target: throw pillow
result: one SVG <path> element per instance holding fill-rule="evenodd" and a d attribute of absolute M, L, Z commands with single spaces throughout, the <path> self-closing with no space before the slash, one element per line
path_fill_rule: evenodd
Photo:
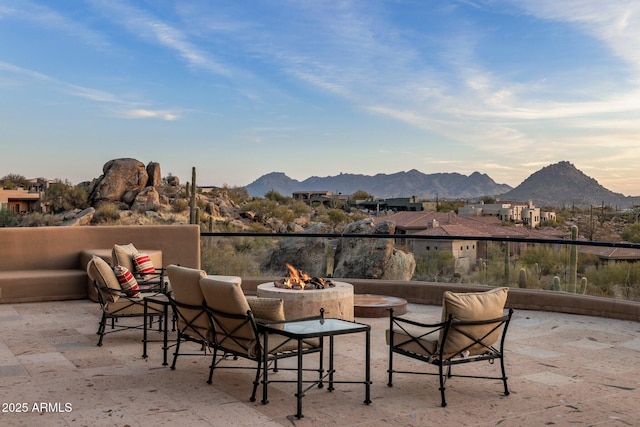
<path fill-rule="evenodd" d="M 135 266 L 132 259 L 133 255 L 138 252 L 138 251 L 132 243 L 124 245 L 115 244 L 112 249 L 112 266 L 120 265 L 128 269 L 132 272 L 136 271 L 135 270 Z"/>
<path fill-rule="evenodd" d="M 87 271 L 89 278 L 97 282 L 97 283 L 101 289 L 100 292 L 106 302 L 117 302 L 120 296 L 121 287 L 117 278 L 115 275 L 113 270 L 109 264 L 101 258 L 94 255 L 87 265 Z M 113 291 L 111 292 L 104 289 L 105 287 Z"/>
<path fill-rule="evenodd" d="M 131 272 L 125 267 L 118 265 L 114 266 L 114 271 L 122 289 L 128 297 L 138 297 L 140 294 L 139 290 L 139 286 L 136 280 L 133 276 Z"/>
<path fill-rule="evenodd" d="M 152 278 L 155 273 L 155 269 L 153 264 L 148 254 L 144 253 L 135 253 L 132 257 L 137 273 L 141 275 L 144 280 Z"/>

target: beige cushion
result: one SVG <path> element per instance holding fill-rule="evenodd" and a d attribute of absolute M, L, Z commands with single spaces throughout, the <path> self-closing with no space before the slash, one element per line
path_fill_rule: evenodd
<path fill-rule="evenodd" d="M 250 308 L 239 283 L 222 281 L 209 277 L 205 277 L 200 280 L 200 284 L 207 306 L 214 310 L 227 314 L 246 315 Z M 256 336 L 251 324 L 244 319 L 234 319 L 219 317 L 215 326 L 216 336 L 216 343 L 225 348 L 250 356 L 250 348 L 254 348 Z"/>
<path fill-rule="evenodd" d="M 459 320 L 464 321 L 487 320 L 502 317 L 509 287 L 500 287 L 485 292 L 463 293 L 456 293 L 449 291 L 444 292 L 443 299 L 442 321 L 446 321 L 450 315 Z M 471 340 L 459 331 L 450 330 L 444 349 L 444 355 L 455 354 L 465 347 L 471 344 Z M 472 336 L 480 338 L 489 332 L 496 324 L 461 327 L 464 331 Z M 482 342 L 488 346 L 493 345 L 500 338 L 501 329 L 499 328 L 486 337 Z M 486 350 L 482 345 L 476 344 L 468 350 L 471 355 L 482 353 Z M 444 329 L 439 336 L 441 341 Z"/>
<path fill-rule="evenodd" d="M 121 298 L 116 302 L 109 302 L 106 304 L 105 311 L 110 314 L 121 315 L 144 314 L 144 306 L 143 297 L 135 297 L 133 298 Z M 162 305 L 149 302 L 147 306 L 147 315 L 162 315 L 164 312 L 164 308 Z"/>
<path fill-rule="evenodd" d="M 119 294 L 121 291 L 121 287 L 115 274 L 111 267 L 101 257 L 94 256 L 87 265 L 87 273 L 90 279 L 96 281 L 99 287 L 113 289 L 114 292 L 101 291 L 103 298 L 106 302 L 117 302 L 119 298 Z"/>
<path fill-rule="evenodd" d="M 206 273 L 201 270 L 172 265 L 167 266 L 167 275 L 172 286 L 172 297 L 179 303 L 196 306 L 203 306 L 204 298 L 200 285 L 200 279 L 206 276 Z M 178 327 L 182 332 L 195 337 L 207 337 L 210 329 L 210 325 L 208 317 L 203 309 L 192 309 L 178 308 L 180 314 L 178 317 Z"/>
<path fill-rule="evenodd" d="M 285 321 L 284 302 L 282 299 L 274 298 L 264 298 L 253 296 L 247 296 L 246 298 L 252 312 L 257 322 L 264 321 Z"/>
<path fill-rule="evenodd" d="M 426 356 L 431 356 L 436 352 L 438 343 L 437 338 L 434 333 L 419 339 L 415 340 L 412 338 L 420 336 L 426 331 L 409 331 L 409 334 L 401 329 L 393 329 L 393 344 L 394 348 L 399 348 L 409 352 Z M 387 329 L 386 332 L 386 337 L 387 345 L 391 345 L 391 331 Z"/>
<path fill-rule="evenodd" d="M 132 272 L 137 272 L 133 263 L 133 255 L 138 252 L 138 251 L 132 243 L 124 245 L 115 244 L 112 249 L 112 261 L 113 265 L 120 265 L 128 269 Z"/>

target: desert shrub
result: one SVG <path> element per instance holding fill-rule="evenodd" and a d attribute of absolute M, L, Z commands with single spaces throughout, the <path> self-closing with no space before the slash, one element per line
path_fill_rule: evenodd
<path fill-rule="evenodd" d="M 560 271 L 561 271 L 565 262 L 565 256 L 564 251 L 556 251 L 551 246 L 545 245 L 537 245 L 534 247 L 526 248 L 520 256 L 519 261 L 537 276 L 540 277 L 544 275 L 555 274 Z"/>
<path fill-rule="evenodd" d="M 22 227 L 28 227 L 51 226 L 55 226 L 60 225 L 61 219 L 53 215 L 49 214 L 44 214 L 36 212 L 19 217 L 18 225 Z"/>
<path fill-rule="evenodd" d="M 286 223 L 293 221 L 296 217 L 295 213 L 286 205 L 281 205 L 277 202 L 272 200 L 266 200 L 254 199 L 244 205 L 242 209 L 245 211 L 254 211 L 258 219 L 264 223 L 271 219 L 277 219 Z"/>
<path fill-rule="evenodd" d="M 265 192 L 264 198 L 268 200 L 270 200 L 283 204 L 287 202 L 287 197 L 286 197 L 282 195 L 278 192 L 274 190 L 271 190 L 266 193 Z"/>
<path fill-rule="evenodd" d="M 181 199 L 175 199 L 171 204 L 171 208 L 173 212 L 177 213 L 181 213 L 186 211 L 189 207 L 189 201 L 186 199 L 179 198 Z"/>
<path fill-rule="evenodd" d="M 101 223 L 115 222 L 120 219 L 120 210 L 118 206 L 114 204 L 110 203 L 102 203 L 96 210 L 94 217 L 94 222 Z"/>
<path fill-rule="evenodd" d="M 12 211 L 6 208 L 2 207 L 1 209 L 0 207 L 0 227 L 11 227 L 17 225 L 18 219 L 17 215 Z"/>
<path fill-rule="evenodd" d="M 453 279 L 455 271 L 455 260 L 453 255 L 451 252 L 443 250 L 431 250 L 419 255 L 415 257 L 416 263 L 416 268 L 414 273 L 413 280 L 430 281 L 436 281 L 445 282 Z"/>
<path fill-rule="evenodd" d="M 594 286 L 604 295 L 624 298 L 628 298 L 630 294 L 636 294 L 640 285 L 640 264 L 636 263 L 618 262 L 597 267 L 593 266 L 586 269 L 585 274 L 590 285 Z"/>
<path fill-rule="evenodd" d="M 11 173 L 0 178 L 0 188 L 11 190 L 21 187 L 27 188 L 29 183 L 27 179 L 22 175 Z"/>
<path fill-rule="evenodd" d="M 46 190 L 44 194 L 44 202 L 50 207 L 52 211 L 57 213 L 75 209 L 84 209 L 89 206 L 87 198 L 87 194 L 84 188 L 80 186 L 74 186 L 68 181 L 55 180 Z"/>
<path fill-rule="evenodd" d="M 345 223 L 348 218 L 347 214 L 341 209 L 330 209 L 327 214 L 329 220 L 329 224 L 335 229 L 341 224 Z"/>
<path fill-rule="evenodd" d="M 621 237 L 625 240 L 629 242 L 636 243 L 640 243 L 640 223 L 634 223 L 624 229 L 621 233 Z"/>
<path fill-rule="evenodd" d="M 201 261 L 202 269 L 211 274 L 242 276 L 260 276 L 260 265 L 264 263 L 275 246 L 274 239 L 269 238 L 223 237 L 210 237 L 202 239 L 201 248 Z"/>

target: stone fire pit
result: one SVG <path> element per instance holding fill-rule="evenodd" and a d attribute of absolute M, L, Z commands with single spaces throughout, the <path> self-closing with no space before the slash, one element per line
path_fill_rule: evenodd
<path fill-rule="evenodd" d="M 317 315 L 320 313 L 320 308 L 324 308 L 325 318 L 336 318 L 353 321 L 354 319 L 354 293 L 352 284 L 341 282 L 333 282 L 335 286 L 322 289 L 312 289 L 302 290 L 282 288 L 276 287 L 274 281 L 257 285 L 257 295 L 260 297 L 281 298 L 284 302 L 284 307 L 285 315 L 287 320 L 293 320 L 305 317 Z"/>

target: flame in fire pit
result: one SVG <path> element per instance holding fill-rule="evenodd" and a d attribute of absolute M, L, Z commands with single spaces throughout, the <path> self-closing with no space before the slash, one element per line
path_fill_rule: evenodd
<path fill-rule="evenodd" d="M 333 287 L 336 285 L 329 279 L 327 279 L 312 277 L 308 274 L 300 270 L 288 263 L 284 263 L 289 271 L 289 277 L 275 282 L 275 287 L 300 290 L 309 289 L 323 289 L 329 287 Z"/>

